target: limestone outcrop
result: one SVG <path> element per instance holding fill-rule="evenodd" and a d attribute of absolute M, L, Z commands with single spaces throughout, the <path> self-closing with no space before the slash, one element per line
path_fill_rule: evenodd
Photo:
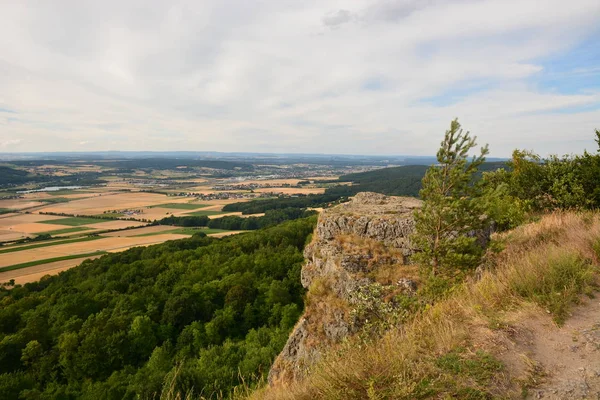
<path fill-rule="evenodd" d="M 414 229 L 413 210 L 421 206 L 421 200 L 404 197 L 391 197 L 375 193 L 364 192 L 358 194 L 347 203 L 325 210 L 321 214 L 311 242 L 305 249 L 306 263 L 303 267 L 301 277 L 303 286 L 308 289 L 305 311 L 289 338 L 283 350 L 276 360 L 269 374 L 269 383 L 284 382 L 301 378 L 307 369 L 319 360 L 322 350 L 357 332 L 364 322 L 356 311 L 364 297 L 364 293 L 377 284 L 376 294 L 390 298 L 393 293 L 410 293 L 416 290 L 416 270 L 408 261 L 413 252 L 409 239 Z"/>

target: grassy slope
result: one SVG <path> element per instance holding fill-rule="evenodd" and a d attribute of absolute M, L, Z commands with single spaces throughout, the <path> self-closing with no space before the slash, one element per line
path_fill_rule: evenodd
<path fill-rule="evenodd" d="M 556 323 L 562 324 L 568 316 L 572 305 L 579 302 L 583 293 L 590 294 L 597 288 L 599 274 L 598 259 L 600 252 L 600 214 L 557 213 L 545 216 L 539 222 L 523 226 L 499 238 L 505 249 L 487 260 L 491 268 L 477 281 L 467 282 L 456 288 L 448 297 L 418 314 L 401 329 L 393 329 L 382 338 L 367 343 L 354 340 L 330 352 L 320 364 L 315 367 L 303 382 L 284 387 L 267 388 L 249 395 L 253 399 L 343 399 L 496 398 L 519 398 L 525 394 L 539 372 L 525 355 L 515 356 L 521 366 L 508 368 L 500 359 L 496 343 L 498 338 L 511 335 L 515 321 L 519 318 L 551 314 Z"/>

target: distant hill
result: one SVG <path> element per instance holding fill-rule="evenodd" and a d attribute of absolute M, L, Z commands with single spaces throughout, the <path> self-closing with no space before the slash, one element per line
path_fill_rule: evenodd
<path fill-rule="evenodd" d="M 348 174 L 340 177 L 337 182 L 342 183 L 351 183 L 351 185 L 341 185 L 328 188 L 324 194 L 317 194 L 287 198 L 280 198 L 265 200 L 257 200 L 246 202 L 227 204 L 222 210 L 229 212 L 241 212 L 245 214 L 263 213 L 268 210 L 291 208 L 321 207 L 330 205 L 337 202 L 346 201 L 348 197 L 353 196 L 360 192 L 375 192 L 393 196 L 405 196 L 418 197 L 421 186 L 421 180 L 430 166 L 424 165 L 409 165 L 397 167 L 385 168 L 359 173 Z M 506 166 L 505 162 L 499 161 L 485 163 L 480 167 L 480 171 L 492 171 Z"/>
<path fill-rule="evenodd" d="M 331 188 L 326 191 L 327 194 L 338 194 L 341 196 L 351 196 L 359 192 L 370 191 L 395 196 L 418 196 L 421 185 L 421 181 L 426 172 L 429 167 L 428 165 L 409 165 L 397 167 L 387 168 L 364 172 L 345 175 L 339 178 L 339 182 L 351 182 L 352 186 L 343 186 Z M 493 171 L 499 168 L 503 168 L 507 165 L 502 161 L 485 162 L 480 168 L 481 172 Z"/>
<path fill-rule="evenodd" d="M 25 183 L 31 180 L 31 175 L 30 177 L 27 171 L 15 169 L 5 166 L 0 166 L 0 185 L 16 184 L 20 184 Z"/>

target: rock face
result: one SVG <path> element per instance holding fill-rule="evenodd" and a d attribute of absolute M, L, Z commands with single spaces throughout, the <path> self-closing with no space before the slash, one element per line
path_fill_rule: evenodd
<path fill-rule="evenodd" d="M 308 289 L 305 312 L 291 334 L 283 350 L 276 360 L 269 374 L 270 384 L 299 379 L 309 367 L 319 360 L 322 349 L 332 345 L 355 333 L 360 325 L 354 312 L 360 294 L 371 285 L 376 284 L 386 289 L 381 293 L 415 292 L 416 288 L 414 267 L 407 262 L 413 251 L 409 239 L 414 229 L 413 210 L 421 206 L 421 201 L 415 198 L 389 197 L 381 194 L 365 192 L 357 194 L 351 201 L 322 212 L 311 243 L 305 249 L 304 254 L 307 261 L 302 270 L 301 278 L 303 286 Z"/>

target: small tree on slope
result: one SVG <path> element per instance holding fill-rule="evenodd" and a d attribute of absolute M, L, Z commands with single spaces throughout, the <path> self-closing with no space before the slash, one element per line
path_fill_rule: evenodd
<path fill-rule="evenodd" d="M 468 152 L 476 146 L 476 137 L 471 137 L 469 132 L 464 132 L 456 118 L 446 133 L 437 154 L 438 165 L 430 166 L 423 179 L 420 197 L 424 202 L 423 207 L 415 212 L 415 233 L 412 238 L 412 242 L 419 252 L 414 258 L 423 266 L 430 269 L 432 276 L 441 272 L 452 273 L 460 269 L 476 267 L 483 253 L 483 249 L 476 244 L 477 239 L 472 233 L 485 226 L 486 221 L 481 200 L 481 185 L 475 181 L 474 177 L 489 151 L 487 145 L 480 150 L 480 154 L 468 160 Z"/>

